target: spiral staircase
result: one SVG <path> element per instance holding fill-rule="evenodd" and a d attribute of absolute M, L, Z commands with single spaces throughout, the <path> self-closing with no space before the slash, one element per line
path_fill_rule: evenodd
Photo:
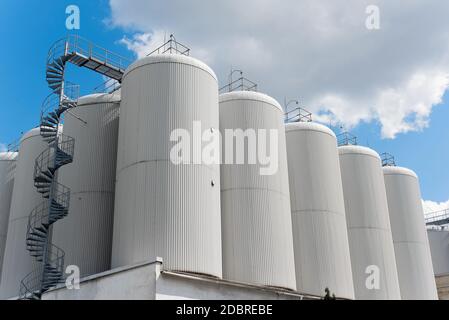
<path fill-rule="evenodd" d="M 40 133 L 42 137 L 48 144 L 48 148 L 36 158 L 34 172 L 34 185 L 43 198 L 43 202 L 33 209 L 29 217 L 26 238 L 26 247 L 31 256 L 35 258 L 35 268 L 20 283 L 19 299 L 28 300 L 39 300 L 44 292 L 64 280 L 64 251 L 51 243 L 51 233 L 53 224 L 68 214 L 70 199 L 70 189 L 57 182 L 57 170 L 65 165 L 70 164 L 73 160 L 75 142 L 73 138 L 62 134 L 60 128 L 61 119 L 64 112 L 76 107 L 79 94 L 79 86 L 66 82 L 64 78 L 66 66 L 69 62 L 78 66 L 87 68 L 120 82 L 126 67 L 132 62 L 77 36 L 71 35 L 56 42 L 49 51 L 47 59 L 46 79 L 52 92 L 45 100 L 42 107 L 40 126 Z"/>

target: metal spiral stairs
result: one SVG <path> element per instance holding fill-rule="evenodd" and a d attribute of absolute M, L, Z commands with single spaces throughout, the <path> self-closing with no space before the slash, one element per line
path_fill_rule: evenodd
<path fill-rule="evenodd" d="M 59 168 L 72 162 L 73 160 L 75 142 L 73 138 L 60 133 L 60 125 L 63 113 L 77 106 L 77 102 L 79 95 L 79 86 L 68 83 L 64 79 L 66 66 L 69 62 L 78 66 L 87 68 L 120 82 L 126 68 L 131 61 L 98 46 L 78 36 L 71 35 L 54 43 L 47 56 L 46 73 L 46 79 L 52 92 L 45 100 L 42 107 L 40 126 L 40 134 L 49 147 L 36 158 L 34 172 L 34 185 L 43 198 L 43 202 L 33 209 L 29 217 L 26 238 L 26 247 L 30 254 L 36 260 L 36 268 L 21 281 L 19 295 L 19 299 L 28 300 L 39 300 L 44 292 L 64 280 L 64 251 L 51 243 L 51 232 L 53 224 L 68 215 L 70 200 L 70 189 L 57 182 L 57 172 Z"/>
<path fill-rule="evenodd" d="M 66 87 L 64 80 L 64 71 L 68 57 L 64 55 L 59 57 L 54 57 L 54 46 L 48 54 L 46 77 L 49 85 L 53 92 L 44 101 L 41 115 L 40 134 L 50 146 L 38 156 L 35 162 L 34 175 L 34 185 L 44 199 L 31 213 L 29 217 L 26 238 L 26 247 L 31 256 L 35 258 L 37 267 L 21 281 L 19 299 L 36 300 L 40 299 L 43 293 L 63 280 L 64 276 L 64 251 L 51 243 L 51 228 L 54 223 L 67 215 L 70 201 L 70 189 L 57 182 L 57 169 L 73 161 L 74 145 L 74 139 L 59 133 L 61 117 L 64 112 L 76 106 L 78 96 L 74 94 L 78 88 L 72 85 Z"/>

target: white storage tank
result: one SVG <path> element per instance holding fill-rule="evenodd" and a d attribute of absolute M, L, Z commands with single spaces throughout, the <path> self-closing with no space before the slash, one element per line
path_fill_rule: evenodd
<path fill-rule="evenodd" d="M 449 229 L 441 229 L 438 227 L 434 227 L 434 229 L 428 229 L 427 232 L 431 253 L 432 261 L 433 268 L 435 276 L 444 276 L 449 275 Z"/>
<path fill-rule="evenodd" d="M 26 249 L 26 234 L 28 222 L 28 218 L 32 210 L 38 205 L 44 201 L 41 194 L 37 192 L 33 181 L 35 160 L 42 152 L 48 148 L 48 144 L 41 138 L 39 128 L 35 128 L 24 134 L 20 141 L 19 152 L 16 163 L 16 171 L 13 191 L 12 195 L 10 212 L 6 244 L 2 272 L 2 279 L 0 285 L 0 298 L 6 298 L 15 297 L 19 295 L 20 282 L 25 276 L 33 270 L 33 264 L 35 260 Z"/>
<path fill-rule="evenodd" d="M 286 135 L 289 177 L 295 260 L 297 291 L 317 295 L 324 295 L 326 287 L 339 298 L 354 299 L 354 294 L 345 211 L 336 136 L 330 129 L 320 124 L 309 122 L 286 123 Z"/>
<path fill-rule="evenodd" d="M 403 299 L 412 300 L 421 300 L 438 299 L 436 286 L 429 245 L 424 219 L 420 189 L 417 175 L 412 171 L 406 168 L 392 166 L 388 166 L 383 168 L 390 218 L 395 254 L 402 300 Z"/>
<path fill-rule="evenodd" d="M 116 163 L 119 113 L 120 91 L 110 94 L 94 94 L 79 98 L 77 107 L 65 113 L 64 124 L 64 134 L 75 139 L 75 149 L 73 162 L 63 167 L 59 170 L 58 182 L 72 189 L 69 213 L 65 218 L 57 222 L 53 228 L 53 243 L 65 251 L 65 265 L 78 265 L 82 277 L 102 272 L 110 269 L 112 240 Z"/>
<path fill-rule="evenodd" d="M 220 131 L 223 137 L 221 175 L 221 191 L 223 247 L 223 278 L 235 281 L 295 290 L 296 288 L 290 203 L 283 111 L 278 102 L 265 94 L 246 91 L 235 91 L 220 95 Z M 263 143 L 266 152 L 259 146 L 254 150 L 247 142 L 242 144 L 243 150 L 238 147 L 237 138 L 232 139 L 235 152 L 225 146 L 231 139 L 227 139 L 226 129 L 233 134 L 237 128 L 257 138 L 251 140 Z M 260 151 L 271 156 L 271 164 L 260 164 L 261 159 L 249 160 Z M 266 130 L 266 139 L 257 137 L 261 129 Z M 274 143 L 269 142 L 271 132 L 276 132 Z M 244 155 L 243 163 L 238 164 L 237 158 Z"/>
<path fill-rule="evenodd" d="M 112 267 L 128 265 L 163 257 L 163 269 L 199 273 L 218 277 L 222 276 L 220 204 L 220 175 L 219 162 L 207 165 L 195 157 L 199 154 L 192 152 L 190 165 L 184 157 L 184 163 L 176 164 L 170 160 L 171 149 L 181 142 L 202 147 L 200 140 L 202 131 L 218 131 L 218 85 L 216 75 L 207 65 L 191 57 L 175 54 L 156 54 L 144 58 L 131 65 L 123 76 L 118 146 L 112 260 Z M 177 136 L 180 131 L 190 135 L 184 139 Z M 200 123 L 199 136 L 195 134 L 194 129 Z M 176 141 L 170 141 L 173 134 Z"/>
<path fill-rule="evenodd" d="M 374 150 L 360 146 L 341 146 L 339 150 L 341 171 L 344 195 L 347 224 L 355 295 L 356 299 L 368 300 L 379 299 L 401 299 L 400 292 L 388 208 L 385 186 L 380 157 Z"/>
<path fill-rule="evenodd" d="M 17 152 L 2 152 L 0 155 L 0 279 L 1 281 L 2 265 L 6 242 L 10 209 L 11 198 L 13 189 Z"/>

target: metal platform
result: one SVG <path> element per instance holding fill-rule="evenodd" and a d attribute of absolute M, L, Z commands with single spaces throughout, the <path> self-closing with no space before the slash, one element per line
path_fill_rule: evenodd
<path fill-rule="evenodd" d="M 425 219 L 426 225 L 431 225 L 440 226 L 444 225 L 449 224 L 449 208 L 444 210 L 443 210 L 426 214 Z"/>

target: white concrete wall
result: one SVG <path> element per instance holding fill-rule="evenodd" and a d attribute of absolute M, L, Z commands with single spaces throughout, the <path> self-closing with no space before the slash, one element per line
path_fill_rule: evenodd
<path fill-rule="evenodd" d="M 133 266 L 117 268 L 106 272 L 81 279 L 80 289 L 68 290 L 64 285 L 46 292 L 43 296 L 43 300 L 206 300 L 286 300 L 319 299 L 318 297 L 264 287 L 247 284 L 231 282 L 214 278 L 195 275 L 169 272 L 163 271 L 162 260 L 138 264 Z"/>
<path fill-rule="evenodd" d="M 161 267 L 159 262 L 154 262 L 119 268 L 109 271 L 83 278 L 80 282 L 80 289 L 67 289 L 65 285 L 60 286 L 45 293 L 42 298 L 44 300 L 155 300 L 157 269 Z"/>

